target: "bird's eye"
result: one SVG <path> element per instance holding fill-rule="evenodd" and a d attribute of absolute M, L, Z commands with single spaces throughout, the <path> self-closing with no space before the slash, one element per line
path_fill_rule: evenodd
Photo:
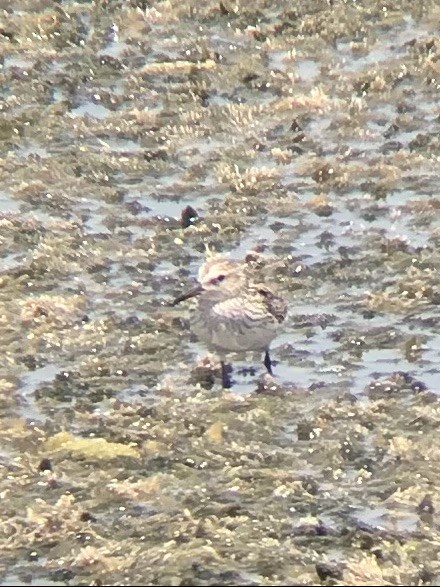
<path fill-rule="evenodd" d="M 221 282 L 225 279 L 225 275 L 219 275 L 219 276 L 210 280 L 210 282 L 212 285 L 216 285 Z"/>

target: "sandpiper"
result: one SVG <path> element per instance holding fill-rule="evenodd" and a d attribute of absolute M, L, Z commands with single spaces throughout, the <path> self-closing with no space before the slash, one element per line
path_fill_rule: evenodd
<path fill-rule="evenodd" d="M 231 352 L 264 351 L 264 364 L 268 372 L 272 376 L 272 365 L 269 352 L 269 346 L 287 315 L 287 303 L 283 298 L 273 292 L 266 286 L 254 282 L 249 273 L 248 265 L 242 262 L 231 260 L 223 256 L 211 254 L 199 270 L 197 287 L 177 297 L 171 304 L 175 305 L 192 297 L 198 296 L 198 303 L 191 317 L 191 328 L 201 342 L 206 344 L 209 350 L 215 351 L 220 357 L 222 372 L 222 383 L 224 388 L 231 388 L 230 371 L 225 363 L 226 355 Z"/>

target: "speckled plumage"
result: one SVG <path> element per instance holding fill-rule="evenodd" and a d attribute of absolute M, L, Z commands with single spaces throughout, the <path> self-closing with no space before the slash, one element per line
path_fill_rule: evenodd
<path fill-rule="evenodd" d="M 265 366 L 271 374 L 271 364 L 269 354 L 269 346 L 279 329 L 287 314 L 287 305 L 285 300 L 265 285 L 254 283 L 249 274 L 248 265 L 218 256 L 211 256 L 199 269 L 199 286 L 192 291 L 177 298 L 174 303 L 178 303 L 190 297 L 198 295 L 198 303 L 191 314 L 191 329 L 196 335 L 209 349 L 218 353 L 222 361 L 223 371 L 223 384 L 227 388 L 224 371 L 224 360 L 227 353 L 245 351 L 266 351 Z"/>

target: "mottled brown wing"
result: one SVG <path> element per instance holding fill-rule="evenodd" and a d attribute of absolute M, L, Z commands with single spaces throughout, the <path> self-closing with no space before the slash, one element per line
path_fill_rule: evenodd
<path fill-rule="evenodd" d="M 284 321 L 287 315 L 287 311 L 288 309 L 286 301 L 281 297 L 275 294 L 268 288 L 264 286 L 258 286 L 258 293 L 263 297 L 264 303 L 269 313 L 280 323 Z"/>

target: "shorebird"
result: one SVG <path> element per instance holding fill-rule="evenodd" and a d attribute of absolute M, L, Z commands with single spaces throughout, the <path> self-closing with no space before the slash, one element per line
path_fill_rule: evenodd
<path fill-rule="evenodd" d="M 264 364 L 269 374 L 273 375 L 269 347 L 287 313 L 287 303 L 283 298 L 271 291 L 266 285 L 255 283 L 249 274 L 249 266 L 245 263 L 228 259 L 223 256 L 211 254 L 199 270 L 197 287 L 180 295 L 172 302 L 173 306 L 197 295 L 198 303 L 191 316 L 191 329 L 201 342 L 205 343 L 209 350 L 217 353 L 221 361 L 222 383 L 224 388 L 229 388 L 232 384 L 225 360 L 229 352 L 264 351 Z"/>

